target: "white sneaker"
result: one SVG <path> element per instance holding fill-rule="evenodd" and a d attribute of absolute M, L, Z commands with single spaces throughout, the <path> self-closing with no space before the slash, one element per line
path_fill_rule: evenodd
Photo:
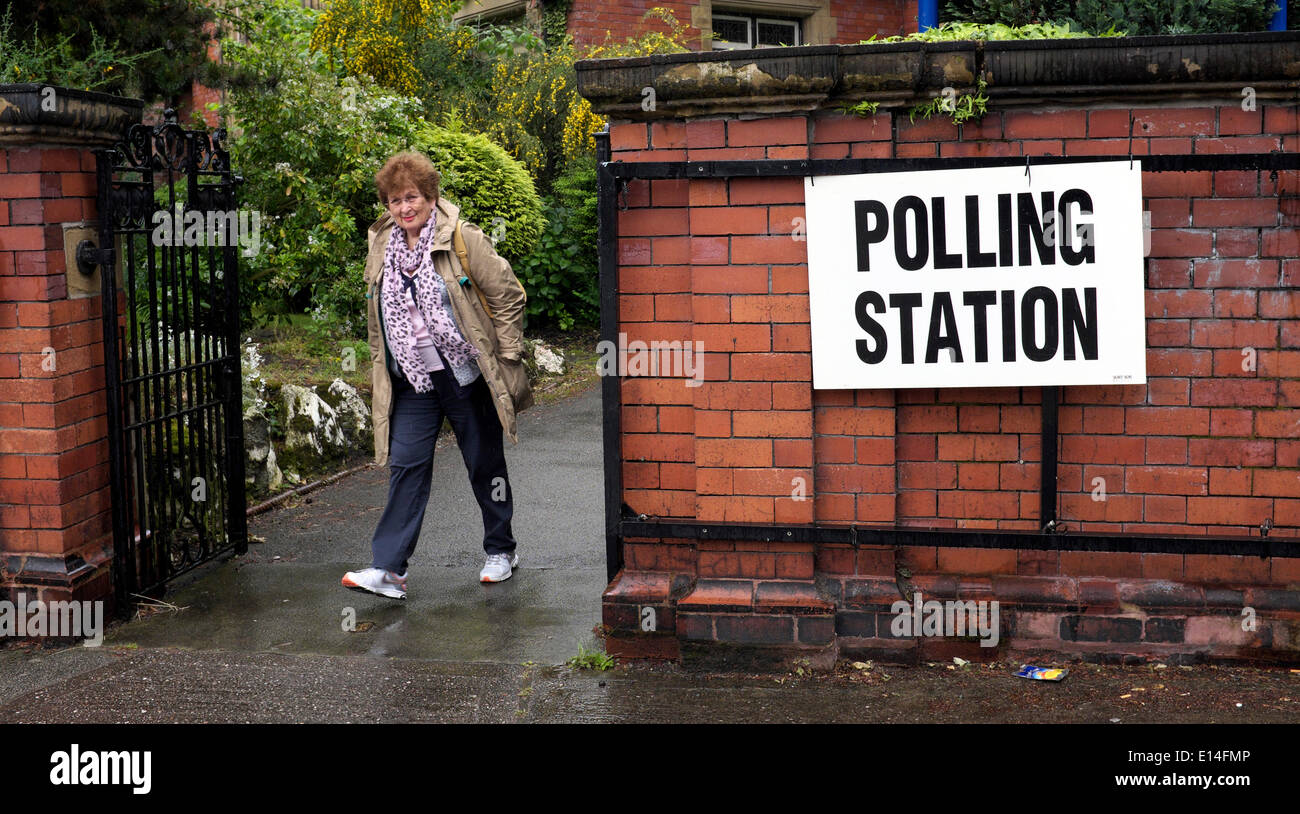
<path fill-rule="evenodd" d="M 342 586 L 355 590 L 365 591 L 396 599 L 406 599 L 406 574 L 397 575 L 383 569 L 371 567 L 357 571 L 345 573 L 341 581 Z"/>
<path fill-rule="evenodd" d="M 496 554 L 488 555 L 484 567 L 480 573 L 480 582 L 500 582 L 510 578 L 513 573 L 512 569 L 519 564 L 519 558 L 517 554 Z"/>

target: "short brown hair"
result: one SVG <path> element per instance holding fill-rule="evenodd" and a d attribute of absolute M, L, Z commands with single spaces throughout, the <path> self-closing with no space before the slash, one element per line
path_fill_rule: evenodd
<path fill-rule="evenodd" d="M 406 151 L 393 155 L 375 175 L 375 181 L 380 203 L 386 205 L 390 194 L 397 192 L 413 184 L 424 197 L 435 202 L 439 195 L 440 173 L 428 157 L 418 152 Z"/>

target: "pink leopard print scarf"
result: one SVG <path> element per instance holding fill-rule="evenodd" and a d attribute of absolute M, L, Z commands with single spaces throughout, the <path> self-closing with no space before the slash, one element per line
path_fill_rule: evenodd
<path fill-rule="evenodd" d="M 404 230 L 396 223 L 387 245 L 381 303 L 388 344 L 403 373 L 418 393 L 433 391 L 433 381 L 416 348 L 415 332 L 406 303 L 413 294 L 433 342 L 444 358 L 453 368 L 465 366 L 479 355 L 478 350 L 463 337 L 443 303 L 444 282 L 434 268 L 430 248 L 435 230 L 436 209 L 422 229 L 415 248 L 408 249 Z"/>

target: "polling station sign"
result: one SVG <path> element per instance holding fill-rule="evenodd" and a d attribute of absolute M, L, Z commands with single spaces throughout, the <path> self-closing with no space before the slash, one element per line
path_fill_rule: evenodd
<path fill-rule="evenodd" d="M 1146 383 L 1141 163 L 1123 161 L 1006 167 L 828 176 L 805 179 L 813 380 L 815 389 L 917 388 L 1129 384 Z"/>

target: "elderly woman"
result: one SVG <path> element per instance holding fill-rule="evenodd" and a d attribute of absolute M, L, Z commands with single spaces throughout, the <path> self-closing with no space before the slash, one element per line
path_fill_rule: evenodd
<path fill-rule="evenodd" d="M 445 416 L 453 427 L 483 519 L 486 560 L 480 582 L 499 582 L 509 578 L 519 562 L 511 526 L 513 504 L 503 447 L 503 432 L 517 442 L 515 412 L 532 403 L 526 373 L 520 360 L 525 294 L 510 268 L 477 226 L 459 220 L 459 207 L 439 196 L 440 173 L 424 154 L 405 152 L 392 156 L 374 177 L 379 197 L 388 211 L 369 228 L 369 250 L 364 273 L 367 290 L 376 464 L 390 463 L 388 500 L 372 541 L 372 567 L 344 574 L 343 586 L 398 599 L 406 597 L 408 560 L 416 547 L 430 493 L 433 451 Z"/>

